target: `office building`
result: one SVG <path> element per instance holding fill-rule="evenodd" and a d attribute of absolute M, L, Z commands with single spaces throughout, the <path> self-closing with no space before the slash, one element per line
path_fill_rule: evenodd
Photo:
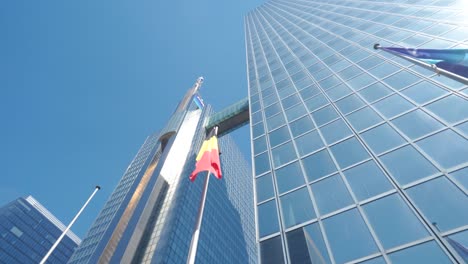
<path fill-rule="evenodd" d="M 467 85 L 445 77 L 394 55 L 373 49 L 373 45 L 436 48 L 468 48 L 467 0 L 304 0 L 284 1 L 268 1 L 245 16 L 246 41 L 250 110 L 253 149 L 257 236 L 260 263 L 468 263 L 468 121 Z"/>
<path fill-rule="evenodd" d="M 30 195 L 26 198 L 19 198 L 11 202 L 0 208 L 0 263 L 11 264 L 36 264 L 40 262 L 65 229 L 66 227 L 45 208 Z M 74 251 L 81 241 L 73 232 L 69 231 L 67 233 L 48 259 L 46 263 L 66 263 L 69 259 Z"/>
<path fill-rule="evenodd" d="M 188 177 L 195 167 L 195 158 L 206 136 L 206 125 L 215 117 L 222 122 L 223 116 L 214 115 L 210 106 L 204 106 L 197 93 L 200 81 L 189 90 L 166 125 L 160 132 L 148 137 L 130 165 L 69 263 L 185 263 L 188 253 L 200 201 L 203 184 L 206 173 L 201 173 L 194 182 L 190 182 Z M 220 127 L 219 140 L 223 178 L 218 180 L 213 177 L 210 182 L 196 258 L 196 263 L 256 263 L 257 259 L 256 251 L 252 179 L 250 167 L 229 135 L 222 135 L 229 131 Z M 247 109 L 248 101 L 235 105 L 233 109 Z M 243 123 L 249 118 L 247 114 L 245 118 L 238 119 Z M 234 123 L 226 127 L 232 130 Z"/>

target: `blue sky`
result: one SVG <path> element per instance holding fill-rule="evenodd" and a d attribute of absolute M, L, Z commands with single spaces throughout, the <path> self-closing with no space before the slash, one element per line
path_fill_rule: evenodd
<path fill-rule="evenodd" d="M 204 75 L 205 82 L 201 92 L 204 99 L 218 110 L 247 96 L 243 16 L 250 10 L 264 2 L 260 0 L 252 1 L 179 0 L 169 1 L 129 0 L 31 1 L 2 1 L 0 11 L 0 90 L 0 118 L 2 125 L 0 131 L 0 163 L 2 170 L 0 178 L 0 206 L 20 196 L 32 195 L 67 225 L 98 183 L 103 187 L 72 229 L 82 238 L 146 137 L 162 127 L 187 89 L 191 87 L 198 76 Z M 245 127 L 233 134 L 245 152 L 251 151 L 248 144 L 249 130 Z"/>

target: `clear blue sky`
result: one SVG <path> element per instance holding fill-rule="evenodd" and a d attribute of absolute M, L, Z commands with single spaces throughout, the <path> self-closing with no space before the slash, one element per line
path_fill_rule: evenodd
<path fill-rule="evenodd" d="M 0 163 L 2 170 L 0 178 L 0 206 L 20 196 L 32 195 L 67 225 L 98 183 L 103 188 L 72 229 L 82 238 L 148 134 L 160 129 L 168 119 L 181 97 L 200 75 L 206 77 L 201 96 L 218 110 L 247 96 L 243 17 L 250 10 L 264 2 L 260 0 L 251 1 L 181 0 L 167 1 L 143 0 L 139 1 L 101 0 L 60 1 L 56 0 L 36 1 L 13 0 L 0 3 L 0 119 L 2 123 L 0 131 Z M 246 152 L 251 150 L 248 142 L 249 130 L 245 127 L 234 134 Z"/>

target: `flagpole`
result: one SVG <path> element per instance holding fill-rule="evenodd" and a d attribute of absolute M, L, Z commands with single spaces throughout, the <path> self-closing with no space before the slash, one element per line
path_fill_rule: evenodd
<path fill-rule="evenodd" d="M 399 53 L 384 49 L 381 48 L 380 44 L 374 44 L 373 48 L 377 50 L 382 50 L 390 53 L 394 55 L 407 60 L 413 63 L 423 67 L 431 70 L 438 74 L 441 74 L 445 76 L 468 85 L 468 79 L 453 73 L 444 69 L 442 69 L 433 64 L 426 63 L 414 58 L 409 57 Z"/>
<path fill-rule="evenodd" d="M 202 196 L 198 212 L 195 228 L 190 245 L 188 258 L 186 263 L 189 264 L 194 264 L 196 256 L 201 226 L 206 199 L 207 195 L 208 187 L 210 176 L 210 172 L 208 171 L 205 179 L 204 186 L 202 193 Z"/>
<path fill-rule="evenodd" d="M 53 245 L 48 252 L 41 261 L 40 264 L 44 264 L 58 245 L 74 223 L 93 197 L 101 188 L 100 186 L 96 186 L 95 189 L 91 195 L 80 210 L 73 219 Z"/>

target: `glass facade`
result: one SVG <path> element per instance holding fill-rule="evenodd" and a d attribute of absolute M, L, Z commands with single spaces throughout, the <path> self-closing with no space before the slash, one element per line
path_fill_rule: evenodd
<path fill-rule="evenodd" d="M 66 227 L 38 202 L 32 196 L 25 198 L 20 198 L 0 208 L 0 263 L 17 264 L 35 264 L 40 262 L 65 229 Z M 65 263 L 68 261 L 76 247 L 80 244 L 81 240 L 72 232 L 69 230 L 45 263 Z"/>
<path fill-rule="evenodd" d="M 245 18 L 247 61 L 250 102 L 258 249 L 260 263 L 468 263 L 468 198 L 467 194 L 468 164 L 468 85 L 444 77 L 391 54 L 373 49 L 373 45 L 436 48 L 468 48 L 468 23 L 466 12 L 468 5 L 465 0 L 306 0 L 268 2 L 249 13 Z"/>
<path fill-rule="evenodd" d="M 190 100 L 197 89 L 192 87 L 187 93 L 166 125 L 160 132 L 148 137 L 84 239 L 82 244 L 73 255 L 69 263 L 184 263 L 187 258 L 201 196 L 204 180 L 206 173 L 201 172 L 195 182 L 190 182 L 188 176 L 195 167 L 195 158 L 205 138 L 205 125 L 213 112 L 209 105 L 201 109 Z M 255 229 L 253 193 L 250 167 L 232 139 L 227 135 L 219 138 L 223 179 L 210 181 L 196 258 L 196 263 L 256 263 Z"/>

